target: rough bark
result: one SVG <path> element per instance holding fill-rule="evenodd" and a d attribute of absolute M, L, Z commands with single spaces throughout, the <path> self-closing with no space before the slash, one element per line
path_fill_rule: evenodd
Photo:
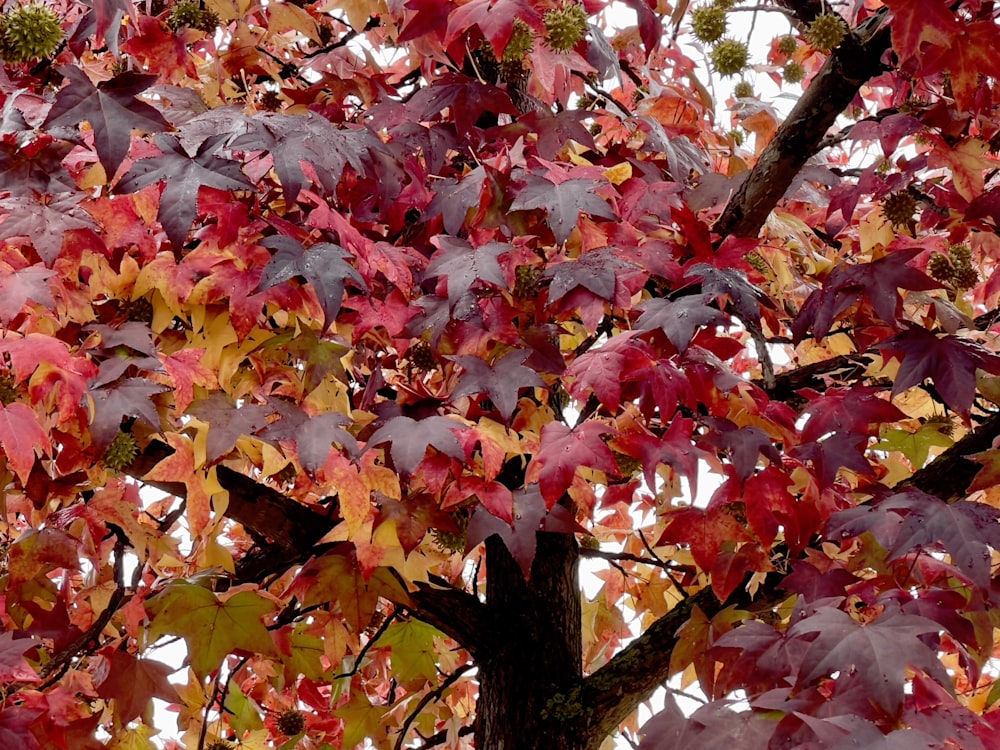
<path fill-rule="evenodd" d="M 589 747 L 583 728 L 583 707 L 574 691 L 581 679 L 582 621 L 576 540 L 569 535 L 538 533 L 536 555 L 528 582 L 498 536 L 486 541 L 487 583 L 486 606 L 490 620 L 498 625 L 478 658 L 480 695 L 477 705 L 476 747 L 494 750 L 584 750 Z"/>
<path fill-rule="evenodd" d="M 849 106 L 863 84 L 880 70 L 880 57 L 889 49 L 890 39 L 888 29 L 878 27 L 885 15 L 881 12 L 860 28 L 848 35 L 828 59 L 761 155 L 757 163 L 730 201 L 714 227 L 719 236 L 756 237 L 771 212 L 807 161 L 816 153 L 821 140 L 840 114 Z"/>

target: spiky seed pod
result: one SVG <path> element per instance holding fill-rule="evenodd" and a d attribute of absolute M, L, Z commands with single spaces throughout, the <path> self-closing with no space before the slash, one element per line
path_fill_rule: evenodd
<path fill-rule="evenodd" d="M 735 4 L 735 0 L 714 0 L 713 5 L 717 7 L 727 11 L 731 9 Z"/>
<path fill-rule="evenodd" d="M 883 215 L 895 226 L 904 226 L 911 221 L 916 210 L 916 199 L 908 189 L 889 194 L 883 199 L 882 206 Z"/>
<path fill-rule="evenodd" d="M 838 46 L 846 35 L 848 30 L 844 20 L 839 14 L 827 12 L 817 16 L 809 26 L 804 36 L 807 42 L 817 50 L 829 51 Z"/>
<path fill-rule="evenodd" d="M 956 289 L 968 289 L 973 287 L 979 282 L 980 278 L 976 269 L 971 266 L 966 266 L 959 268 L 955 268 L 953 273 L 952 284 Z"/>
<path fill-rule="evenodd" d="M 64 35 L 59 16 L 52 9 L 36 4 L 18 6 L 4 15 L 2 24 L 3 38 L 0 53 L 7 62 L 18 63 L 49 57 L 55 52 Z"/>
<path fill-rule="evenodd" d="M 13 378 L 9 376 L 2 376 L 0 379 L 0 404 L 6 406 L 17 400 L 18 394 Z"/>
<path fill-rule="evenodd" d="M 558 9 L 552 9 L 546 12 L 543 19 L 546 31 L 546 40 L 550 47 L 557 51 L 567 51 L 573 48 L 586 34 L 588 27 L 588 20 L 586 12 L 582 6 L 577 4 L 571 4 Z"/>
<path fill-rule="evenodd" d="M 280 95 L 276 92 L 272 90 L 266 90 L 260 97 L 259 102 L 260 108 L 270 112 L 275 112 L 281 109 L 283 103 Z"/>
<path fill-rule="evenodd" d="M 207 8 L 202 8 L 202 15 L 195 28 L 206 33 L 213 33 L 219 27 L 221 20 L 217 13 Z"/>
<path fill-rule="evenodd" d="M 692 11 L 691 18 L 692 30 L 696 38 L 705 43 L 713 43 L 722 38 L 727 29 L 726 10 L 718 5 L 704 5 L 696 8 Z"/>
<path fill-rule="evenodd" d="M 961 265 L 971 265 L 971 250 L 968 245 L 962 244 L 953 244 L 948 248 L 948 253 L 953 265 L 957 267 Z"/>
<path fill-rule="evenodd" d="M 110 469 L 117 472 L 129 466 L 139 453 L 138 443 L 130 433 L 119 431 L 115 438 L 106 450 L 104 457 L 104 464 Z"/>
<path fill-rule="evenodd" d="M 765 259 L 756 251 L 752 251 L 746 254 L 745 259 L 748 264 L 760 273 L 764 273 L 770 269 Z"/>
<path fill-rule="evenodd" d="M 305 727 L 305 717 L 299 710 L 290 709 L 283 712 L 279 717 L 276 723 L 277 728 L 283 735 L 290 736 L 296 735 L 303 731 Z"/>
<path fill-rule="evenodd" d="M 134 300 L 126 301 L 123 306 L 123 313 L 127 316 L 128 320 L 147 324 L 152 322 L 154 311 L 152 303 L 146 297 L 140 297 Z"/>
<path fill-rule="evenodd" d="M 589 535 L 580 537 L 579 544 L 582 549 L 595 550 L 600 550 L 600 542 L 595 536 Z"/>
<path fill-rule="evenodd" d="M 623 477 L 630 477 L 640 472 L 643 468 L 643 463 L 639 458 L 623 453 L 616 451 L 612 451 L 616 463 L 620 472 Z"/>
<path fill-rule="evenodd" d="M 785 56 L 789 56 L 795 53 L 798 47 L 798 41 L 793 35 L 784 35 L 779 39 L 777 47 L 778 52 Z"/>
<path fill-rule="evenodd" d="M 502 63 L 519 63 L 526 55 L 532 51 L 534 39 L 531 28 L 521 19 L 516 19 L 513 24 L 512 33 L 503 51 L 501 59 Z"/>
<path fill-rule="evenodd" d="M 516 267 L 515 276 L 515 285 L 513 291 L 514 296 L 520 298 L 526 298 L 535 296 L 538 292 L 538 279 L 540 272 L 539 267 L 532 265 L 521 265 Z"/>
<path fill-rule="evenodd" d="M 935 279 L 939 281 L 946 282 L 950 280 L 952 276 L 952 267 L 950 262 L 946 256 L 940 253 L 934 253 L 928 261 L 927 268 L 927 272 Z"/>
<path fill-rule="evenodd" d="M 786 83 L 791 84 L 795 84 L 799 83 L 804 79 L 805 73 L 804 67 L 800 64 L 794 61 L 789 63 L 783 68 L 782 75 Z"/>
<path fill-rule="evenodd" d="M 199 0 L 182 0 L 173 6 L 166 22 L 173 32 L 182 27 L 196 28 L 201 21 L 202 9 Z"/>
<path fill-rule="evenodd" d="M 724 76 L 732 76 L 740 73 L 747 67 L 748 59 L 748 49 L 746 44 L 732 39 L 724 39 L 715 46 L 711 53 L 711 60 L 716 72 Z"/>
<path fill-rule="evenodd" d="M 749 98 L 754 96 L 754 90 L 752 85 L 746 80 L 742 80 L 736 84 L 733 90 L 733 93 L 736 98 Z"/>
<path fill-rule="evenodd" d="M 235 746 L 227 742 L 223 741 L 216 741 L 207 746 L 207 750 L 234 750 Z"/>
<path fill-rule="evenodd" d="M 432 529 L 432 537 L 434 541 L 441 549 L 455 553 L 464 553 L 466 538 L 466 533 L 471 513 L 464 509 L 460 509 L 452 515 L 456 526 L 455 530 L 436 528 Z"/>
<path fill-rule="evenodd" d="M 736 147 L 742 146 L 744 142 L 744 134 L 742 130 L 735 129 L 728 132 L 729 137 L 732 139 L 733 143 Z"/>
<path fill-rule="evenodd" d="M 430 346 L 427 342 L 421 341 L 411 347 L 408 351 L 407 356 L 411 364 L 416 370 L 427 371 L 437 368 L 437 361 Z"/>

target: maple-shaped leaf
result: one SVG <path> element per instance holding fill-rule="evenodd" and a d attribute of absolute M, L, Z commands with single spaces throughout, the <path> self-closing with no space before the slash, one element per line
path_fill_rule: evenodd
<path fill-rule="evenodd" d="M 661 464 L 668 464 L 674 472 L 686 477 L 690 483 L 692 496 L 697 495 L 698 461 L 705 453 L 692 442 L 694 426 L 693 420 L 677 416 L 671 421 L 669 427 L 662 437 L 653 434 L 647 431 L 637 431 L 617 435 L 612 442 L 613 447 L 624 454 L 640 459 L 647 485 L 655 488 L 657 467 Z"/>
<path fill-rule="evenodd" d="M 342 305 L 346 282 L 350 280 L 360 289 L 367 291 L 368 287 L 357 270 L 346 261 L 352 257 L 350 253 L 338 245 L 326 242 L 316 244 L 307 249 L 293 238 L 281 235 L 275 235 L 264 240 L 259 244 L 276 251 L 265 268 L 257 289 L 266 290 L 297 277 L 303 279 L 313 287 L 324 313 L 324 329 L 334 320 Z"/>
<path fill-rule="evenodd" d="M 760 318 L 762 305 L 770 305 L 768 298 L 761 290 L 750 283 L 745 274 L 738 270 L 725 268 L 717 268 L 706 263 L 696 263 L 685 273 L 685 280 L 696 280 L 701 282 L 701 290 L 709 299 L 728 300 L 743 321 L 757 322 Z"/>
<path fill-rule="evenodd" d="M 702 570 L 711 571 L 714 567 L 720 551 L 727 544 L 754 541 L 743 523 L 723 505 L 716 505 L 705 509 L 689 507 L 672 510 L 665 514 L 666 528 L 656 544 L 675 544 L 688 545 L 694 560 Z"/>
<path fill-rule="evenodd" d="M 562 245 L 568 238 L 571 231 L 576 226 L 581 213 L 613 220 L 617 218 L 611 206 L 593 191 L 604 185 L 599 181 L 590 179 L 570 178 L 557 184 L 537 174 L 528 174 L 524 187 L 520 189 L 510 207 L 510 211 L 544 209 L 547 215 L 549 225 L 557 242 Z"/>
<path fill-rule="evenodd" d="M 513 493 L 513 510 L 511 523 L 503 521 L 483 506 L 478 506 L 470 519 L 466 534 L 465 555 L 492 535 L 498 535 L 520 568 L 526 580 L 530 578 L 531 568 L 537 549 L 537 535 L 539 531 L 568 534 L 587 532 L 575 522 L 571 512 L 562 506 L 547 504 L 538 486 L 533 484 Z"/>
<path fill-rule="evenodd" d="M 896 715 L 902 703 L 908 668 L 920 669 L 943 686 L 951 686 L 951 680 L 936 654 L 924 641 L 923 636 L 937 634 L 942 629 L 940 625 L 924 617 L 905 614 L 891 609 L 864 625 L 840 610 L 826 605 L 810 616 L 794 622 L 788 632 L 791 638 L 812 641 L 803 656 L 798 679 L 801 683 L 809 684 L 838 672 L 842 675 L 856 674 L 866 687 L 869 698 L 890 715 Z"/>
<path fill-rule="evenodd" d="M 140 658 L 120 649 L 107 648 L 100 653 L 107 661 L 107 678 L 97 686 L 97 693 L 101 698 L 114 700 L 114 713 L 118 721 L 125 725 L 135 718 L 146 714 L 154 697 L 170 702 L 177 700 L 177 691 L 167 678 L 178 669 L 154 660 Z"/>
<path fill-rule="evenodd" d="M 503 289 L 507 289 L 507 282 L 497 261 L 498 257 L 513 250 L 512 246 L 498 242 L 490 242 L 476 248 L 463 239 L 440 235 L 431 240 L 439 249 L 434 253 L 425 272 L 427 278 L 443 277 L 446 281 L 449 306 L 453 308 L 463 299 L 472 295 L 472 290 L 477 282 L 490 284 Z"/>
<path fill-rule="evenodd" d="M 25 652 L 38 646 L 40 642 L 31 637 L 15 639 L 13 632 L 0 633 L 0 680 L 6 683 L 22 682 L 27 683 L 32 683 L 40 681 L 39 675 L 24 658 Z"/>
<path fill-rule="evenodd" d="M 208 398 L 197 401 L 191 405 L 189 411 L 191 415 L 208 424 L 208 434 L 206 444 L 206 458 L 208 463 L 212 463 L 232 450 L 242 435 L 256 435 L 268 425 L 268 416 L 273 412 L 270 408 L 257 404 L 244 402 L 238 405 L 224 394 L 216 392 L 211 394 Z"/>
<path fill-rule="evenodd" d="M 427 206 L 425 212 L 426 217 L 431 218 L 441 214 L 446 232 L 450 235 L 458 235 L 466 224 L 468 217 L 477 215 L 472 211 L 479 208 L 482 200 L 484 186 L 493 186 L 494 182 L 486 168 L 482 164 L 463 176 L 460 180 L 455 178 L 445 178 L 436 185 L 433 198 Z"/>
<path fill-rule="evenodd" d="M 270 441 L 283 440 L 294 442 L 296 453 L 303 468 L 313 473 L 323 466 L 329 456 L 332 445 L 336 443 L 343 447 L 351 457 L 357 457 L 360 453 L 357 441 L 344 427 L 352 423 L 350 418 L 343 414 L 331 412 L 310 416 L 297 407 L 283 408 L 283 402 L 276 401 L 277 410 L 281 415 L 281 419 L 268 425 L 259 435 L 261 439 Z"/>
<path fill-rule="evenodd" d="M 843 511 L 832 518 L 828 533 L 857 535 L 864 530 L 872 531 L 879 543 L 889 550 L 889 560 L 897 559 L 914 551 L 943 548 L 950 556 L 953 564 L 977 586 L 984 590 L 989 589 L 991 573 L 990 549 L 1000 549 L 1000 511 L 982 503 L 964 501 L 948 504 L 938 498 L 912 488 L 903 492 L 892 495 L 879 502 L 866 515 L 852 516 L 849 511 Z M 845 525 L 845 520 L 853 519 L 853 523 Z"/>
<path fill-rule="evenodd" d="M 807 389 L 802 389 L 801 394 L 810 400 L 802 415 L 807 418 L 802 430 L 802 440 L 813 441 L 833 433 L 871 436 L 875 425 L 894 422 L 907 418 L 905 414 L 889 401 L 878 395 L 884 391 L 877 387 L 860 386 L 851 388 L 830 388 L 821 394 Z"/>
<path fill-rule="evenodd" d="M 527 352 L 515 350 L 509 352 L 490 364 L 476 356 L 456 356 L 452 358 L 464 371 L 452 395 L 453 400 L 462 396 L 484 393 L 489 397 L 503 417 L 509 420 L 517 404 L 519 391 L 524 388 L 544 387 L 544 383 L 535 371 L 522 364 L 528 356 Z"/>
<path fill-rule="evenodd" d="M 169 129 L 169 124 L 154 107 L 138 99 L 137 95 L 149 88 L 157 81 L 157 76 L 126 72 L 95 87 L 81 67 L 63 66 L 58 70 L 69 82 L 60 89 L 42 127 L 50 130 L 59 126 L 68 126 L 74 129 L 87 121 L 94 136 L 94 145 L 108 180 L 112 179 L 129 151 L 132 131 L 157 132 Z"/>
<path fill-rule="evenodd" d="M 861 299 L 867 300 L 882 321 L 893 325 L 900 316 L 903 304 L 898 289 L 922 291 L 941 287 L 940 283 L 907 264 L 921 251 L 917 248 L 899 249 L 871 263 L 838 265 L 828 276 L 822 288 L 814 291 L 805 302 L 798 317 L 791 323 L 795 342 L 801 341 L 810 328 L 818 341 L 824 338 L 837 318 Z"/>
<path fill-rule="evenodd" d="M 960 25 L 960 30 L 947 46 L 933 46 L 920 56 L 921 66 L 928 71 L 944 70 L 949 71 L 956 103 L 959 108 L 966 109 L 972 108 L 976 92 L 985 76 L 995 77 L 1000 76 L 1000 65 L 994 52 L 1000 42 L 1000 34 L 993 19 L 988 19 Z"/>
<path fill-rule="evenodd" d="M 947 0 L 887 0 L 886 5 L 894 12 L 891 22 L 893 47 L 899 55 L 901 60 L 916 57 L 929 46 L 938 46 L 950 50 L 953 46 L 953 39 L 960 32 L 961 27 Z"/>
<path fill-rule="evenodd" d="M 746 711 L 738 712 L 728 707 L 736 701 L 727 700 L 715 701 L 700 707 L 688 716 L 667 693 L 664 709 L 642 726 L 643 739 L 638 750 L 674 750 L 678 748 L 708 748 L 737 747 L 741 750 L 767 750 L 770 740 L 778 725 L 777 719 L 762 712 Z"/>
<path fill-rule="evenodd" d="M 702 420 L 713 428 L 707 437 L 710 443 L 727 452 L 739 478 L 744 481 L 753 473 L 761 456 L 765 456 L 773 466 L 781 466 L 781 455 L 774 445 L 775 439 L 756 426 L 739 427 L 728 419 L 709 417 Z"/>
<path fill-rule="evenodd" d="M 23 147 L 7 141 L 0 142 L 0 184 L 13 195 L 32 197 L 73 192 L 77 190 L 77 186 L 69 172 L 61 164 L 73 147 L 71 143 L 55 140 L 47 135 Z"/>
<path fill-rule="evenodd" d="M 981 369 L 994 374 L 1000 374 L 1000 358 L 976 343 L 952 334 L 935 334 L 919 326 L 911 326 L 899 334 L 873 347 L 899 359 L 902 363 L 894 380 L 892 392 L 894 396 L 929 378 L 945 403 L 966 419 L 977 391 L 976 370 Z"/>
<path fill-rule="evenodd" d="M 293 115 L 262 112 L 247 118 L 245 122 L 250 131 L 235 138 L 230 144 L 231 149 L 239 151 L 261 151 L 269 153 L 287 202 L 294 203 L 307 180 L 302 164 L 308 164 L 327 193 L 334 193 L 345 168 L 350 165 L 359 173 L 364 171 L 363 155 L 378 142 L 367 129 L 337 127 L 328 120 L 312 112 Z"/>
<path fill-rule="evenodd" d="M 408 597 L 398 578 L 384 568 L 376 569 L 370 577 L 363 576 L 358 561 L 354 545 L 347 543 L 340 543 L 318 557 L 313 558 L 304 564 L 283 595 L 294 595 L 305 606 L 328 602 L 336 603 L 347 624 L 358 634 L 362 633 L 370 622 L 378 606 L 380 596 L 399 603 L 407 602 Z"/>
<path fill-rule="evenodd" d="M 679 353 L 683 353 L 699 328 L 706 326 L 728 325 L 730 319 L 718 309 L 704 304 L 712 297 L 708 294 L 701 294 L 682 297 L 674 302 L 660 297 L 649 300 L 635 307 L 642 312 L 635 324 L 636 328 L 643 330 L 661 329 Z"/>
<path fill-rule="evenodd" d="M 203 186 L 224 190 L 235 190 L 251 188 L 251 184 L 243 174 L 237 162 L 220 157 L 216 153 L 229 136 L 225 134 L 207 138 L 191 156 L 177 136 L 156 133 L 153 138 L 162 155 L 136 160 L 129 171 L 118 183 L 118 191 L 135 192 L 149 185 L 160 182 L 165 183 L 159 202 L 158 218 L 174 248 L 178 250 L 183 246 L 197 213 L 198 190 Z"/>
<path fill-rule="evenodd" d="M 601 437 L 610 431 L 608 427 L 600 422 L 588 421 L 572 429 L 559 422 L 550 422 L 542 428 L 539 451 L 529 465 L 525 481 L 538 483 L 543 497 L 550 508 L 559 500 L 572 482 L 578 468 L 584 466 L 594 468 L 612 475 L 617 475 L 618 469 L 613 455 Z"/>
<path fill-rule="evenodd" d="M 51 448 L 49 436 L 39 423 L 34 411 L 24 403 L 15 402 L 5 406 L 0 403 L 0 444 L 8 464 L 21 479 L 22 483 L 26 483 L 35 459 L 36 449 L 43 452 L 49 452 Z"/>
<path fill-rule="evenodd" d="M 118 60 L 118 40 L 122 27 L 122 22 L 127 14 L 135 23 L 138 15 L 134 4 L 126 0 L 84 0 L 83 5 L 89 7 L 74 30 L 67 43 L 70 48 L 78 58 L 82 57 L 88 41 L 93 36 L 98 44 L 103 40 L 107 45 L 108 49 Z M 114 33 L 108 34 L 111 29 Z"/>
<path fill-rule="evenodd" d="M 0 271 L 0 323 L 7 325 L 20 313 L 29 301 L 51 308 L 56 306 L 47 280 L 55 275 L 55 271 L 39 266 L 29 266 L 18 270 L 9 269 Z M 4 225 L 0 223 L 0 233 Z"/>
<path fill-rule="evenodd" d="M 926 422 L 915 433 L 904 429 L 891 429 L 884 432 L 879 442 L 873 446 L 873 450 L 884 451 L 898 451 L 902 453 L 915 469 L 920 469 L 926 464 L 929 457 L 930 449 L 934 447 L 949 448 L 955 443 L 954 439 L 948 435 L 946 429 L 948 425 L 935 422 Z"/>
<path fill-rule="evenodd" d="M 48 712 L 43 708 L 39 708 L 16 705 L 10 705 L 0 710 L 0 746 L 23 750 L 43 750 L 34 730 L 38 721 Z"/>
<path fill-rule="evenodd" d="M 94 388 L 90 390 L 94 411 L 90 432 L 95 446 L 102 449 L 111 443 L 118 432 L 124 417 L 133 417 L 141 420 L 155 431 L 160 431 L 160 420 L 155 406 L 151 400 L 154 395 L 168 391 L 166 386 L 141 378 L 129 378 L 123 381 L 101 388 Z"/>
<path fill-rule="evenodd" d="M 559 301 L 575 290 L 581 288 L 585 289 L 600 299 L 611 302 L 616 302 L 616 295 L 623 290 L 620 276 L 627 271 L 634 271 L 638 268 L 632 263 L 619 257 L 614 248 L 601 248 L 584 253 L 576 259 L 568 259 L 546 269 L 541 278 L 552 279 L 547 292 L 550 303 Z"/>
<path fill-rule="evenodd" d="M 456 73 L 452 73 L 443 76 L 435 81 L 432 85 L 418 90 L 411 98 L 406 107 L 417 121 L 426 122 L 436 120 L 441 112 L 448 111 L 454 120 L 456 129 L 460 135 L 468 134 L 485 111 L 498 115 L 505 114 L 517 116 L 518 111 L 507 93 L 502 89 Z"/>
<path fill-rule="evenodd" d="M 592 115 L 586 111 L 571 109 L 555 113 L 544 110 L 534 110 L 520 117 L 513 123 L 502 127 L 503 133 L 513 142 L 518 136 L 537 135 L 537 154 L 546 160 L 555 159 L 568 141 L 574 141 L 588 148 L 595 148 L 593 136 L 583 123 Z"/>
<path fill-rule="evenodd" d="M 403 684 L 416 682 L 421 685 L 434 681 L 438 675 L 435 640 L 444 638 L 444 634 L 432 626 L 414 618 L 393 622 L 379 638 L 379 646 L 390 647 L 393 673 L 399 675 Z"/>
<path fill-rule="evenodd" d="M 366 450 L 385 443 L 390 445 L 389 454 L 396 469 L 405 474 L 411 474 L 424 458 L 427 448 L 432 446 L 442 453 L 460 461 L 464 460 L 464 451 L 453 431 L 467 429 L 467 425 L 444 416 L 431 416 L 418 420 L 402 415 L 391 418 L 368 438 Z"/>
<path fill-rule="evenodd" d="M 220 596 L 200 585 L 182 580 L 176 580 L 167 585 L 161 592 L 147 601 L 146 608 L 152 620 L 149 631 L 150 640 L 154 641 L 166 633 L 183 637 L 187 643 L 192 671 L 201 679 L 218 669 L 226 656 L 236 650 L 272 656 L 278 655 L 262 617 L 275 611 L 275 604 L 253 591 L 241 591 Z"/>
<path fill-rule="evenodd" d="M 90 215 L 79 206 L 83 197 L 80 193 L 59 193 L 40 200 L 34 197 L 22 196 L 12 196 L 0 200 L 0 205 L 7 214 L 0 225 L 0 239 L 15 237 L 27 237 L 44 263 L 51 266 L 60 253 L 66 232 L 79 229 L 96 229 L 96 225 Z"/>
<path fill-rule="evenodd" d="M 862 435 L 843 432 L 835 432 L 819 440 L 805 442 L 789 450 L 789 455 L 804 461 L 810 461 L 823 486 L 832 486 L 840 469 L 845 468 L 863 476 L 874 476 L 874 470 L 865 456 L 868 439 Z"/>

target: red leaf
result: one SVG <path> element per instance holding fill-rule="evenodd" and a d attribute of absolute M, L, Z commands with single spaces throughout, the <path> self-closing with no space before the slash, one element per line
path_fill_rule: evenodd
<path fill-rule="evenodd" d="M 919 326 L 912 326 L 896 336 L 873 347 L 901 360 L 901 366 L 893 384 L 892 395 L 896 395 L 929 379 L 946 404 L 967 419 L 977 391 L 976 378 L 977 368 L 995 374 L 1000 374 L 1000 358 L 974 342 L 949 334 L 936 335 Z"/>
<path fill-rule="evenodd" d="M 36 449 L 46 453 L 52 450 L 48 435 L 39 423 L 34 411 L 23 403 L 15 402 L 6 406 L 0 405 L 0 443 L 9 465 L 25 484 L 35 461 Z"/>
<path fill-rule="evenodd" d="M 24 658 L 22 654 L 40 644 L 33 638 L 25 638 L 15 639 L 12 632 L 0 633 L 0 681 L 9 683 L 16 682 L 34 683 L 40 681 L 40 677 Z"/>
<path fill-rule="evenodd" d="M 71 66 L 60 67 L 60 72 L 68 81 L 61 89 L 42 127 L 69 126 L 74 128 L 87 121 L 94 136 L 94 145 L 108 181 L 112 180 L 130 148 L 132 131 L 159 132 L 168 129 L 169 125 L 158 110 L 135 97 L 156 82 L 157 76 L 126 72 L 95 87 L 83 69 Z"/>
<path fill-rule="evenodd" d="M 412 474 L 424 458 L 427 448 L 432 446 L 444 454 L 460 461 L 464 459 L 464 452 L 453 431 L 467 429 L 467 426 L 455 420 L 441 416 L 430 416 L 418 421 L 406 416 L 395 416 L 389 420 L 369 437 L 366 450 L 385 443 L 390 443 L 389 454 L 397 470 L 405 474 Z"/>
<path fill-rule="evenodd" d="M 0 272 L 0 323 L 7 325 L 20 313 L 29 300 L 51 309 L 55 307 L 55 302 L 48 284 L 48 279 L 55 275 L 55 271 L 39 266 L 30 266 L 19 270 L 8 270 Z"/>
<path fill-rule="evenodd" d="M 617 476 L 617 465 L 611 452 L 600 436 L 610 431 L 607 426 L 598 422 L 586 422 L 572 429 L 558 422 L 550 422 L 542 428 L 540 449 L 529 465 L 526 481 L 539 483 L 542 496 L 550 508 L 559 500 L 572 482 L 578 468 L 585 465 Z"/>
<path fill-rule="evenodd" d="M 544 383 L 535 372 L 523 364 L 528 352 L 513 350 L 490 364 L 475 356 L 458 356 L 451 358 L 465 370 L 452 394 L 452 400 L 467 395 L 486 393 L 505 420 L 509 420 L 517 405 L 519 391 L 524 388 L 535 387 L 544 387 Z"/>
<path fill-rule="evenodd" d="M 602 217 L 611 220 L 616 219 L 616 215 L 607 202 L 593 192 L 605 184 L 596 180 L 588 179 L 570 178 L 556 184 L 538 174 L 528 174 L 525 186 L 517 194 L 510 207 L 511 211 L 544 209 L 548 217 L 549 225 L 557 242 L 561 244 L 565 243 L 576 224 L 581 213 Z"/>

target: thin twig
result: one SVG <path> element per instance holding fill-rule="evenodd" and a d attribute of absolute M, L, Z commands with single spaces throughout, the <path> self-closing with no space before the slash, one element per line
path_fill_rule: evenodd
<path fill-rule="evenodd" d="M 355 658 L 354 666 L 347 672 L 335 675 L 332 680 L 353 676 L 359 669 L 364 657 L 377 640 L 383 635 L 389 626 L 399 615 L 399 610 L 395 608 L 385 619 L 362 648 Z"/>
<path fill-rule="evenodd" d="M 425 694 L 418 703 L 414 710 L 408 715 L 401 728 L 394 746 L 394 750 L 401 750 L 410 726 L 428 704 L 441 698 L 445 691 L 464 674 L 476 665 L 470 663 L 460 667 L 453 672 L 435 689 Z M 425 744 L 424 748 L 430 746 Z"/>

